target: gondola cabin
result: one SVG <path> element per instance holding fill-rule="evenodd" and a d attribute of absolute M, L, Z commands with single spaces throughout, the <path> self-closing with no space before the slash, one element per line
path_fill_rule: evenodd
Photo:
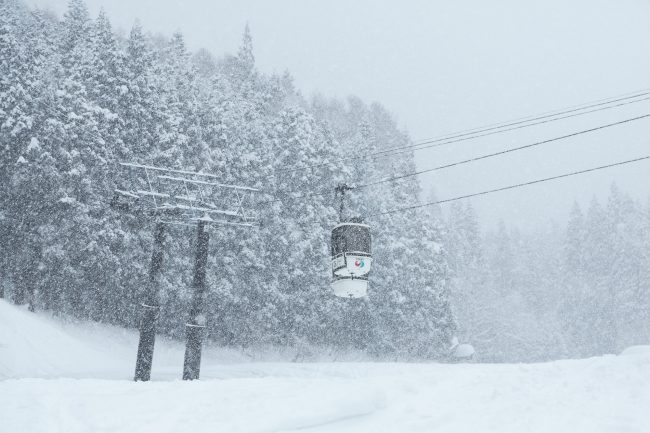
<path fill-rule="evenodd" d="M 368 279 L 372 263 L 370 227 L 359 220 L 354 220 L 350 222 L 343 222 L 334 227 L 332 231 L 331 246 L 332 288 L 336 296 L 348 298 L 359 298 L 367 296 L 368 284 Z"/>

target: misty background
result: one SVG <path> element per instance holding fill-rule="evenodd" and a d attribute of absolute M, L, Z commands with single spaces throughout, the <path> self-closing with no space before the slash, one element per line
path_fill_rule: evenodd
<path fill-rule="evenodd" d="M 267 73 L 289 71 L 305 97 L 317 92 L 330 97 L 356 95 L 368 101 L 378 100 L 394 115 L 415 141 L 649 88 L 650 58 L 648 54 L 650 3 L 642 0 L 596 1 L 495 2 L 361 1 L 245 1 L 87 0 L 92 17 L 103 7 L 117 32 L 126 35 L 137 18 L 146 30 L 169 37 L 175 29 L 182 32 L 190 49 L 206 48 L 216 56 L 236 52 L 245 23 L 250 24 L 257 67 Z M 446 198 L 641 156 L 649 153 L 648 121 L 644 120 L 491 160 L 420 176 L 423 188 L 434 188 L 438 198 Z M 643 163 L 473 199 L 483 226 L 493 227 L 501 220 L 525 230 L 554 220 L 564 223 L 574 199 L 585 207 L 594 195 L 604 199 L 612 182 L 639 200 L 646 201 L 649 166 Z M 650 100 L 639 104 L 414 153 L 419 168 L 426 168 L 497 150 L 558 136 L 650 112 Z M 26 3 L 52 9 L 59 17 L 66 10 L 67 0 L 31 0 Z"/>
<path fill-rule="evenodd" d="M 645 187 L 647 118 L 650 104 L 637 102 L 645 86 L 623 75 L 642 73 L 627 41 L 645 41 L 643 25 L 611 24 L 617 15 L 601 6 L 597 20 L 585 10 L 536 10 L 502 11 L 511 21 L 500 23 L 494 11 L 468 8 L 444 14 L 439 10 L 419 10 L 418 17 L 438 17 L 440 26 L 383 9 L 385 19 L 355 20 L 351 11 L 343 29 L 326 24 L 336 8 L 308 10 L 328 31 L 300 15 L 301 7 L 285 7 L 287 24 L 260 13 L 267 7 L 251 5 L 257 15 L 241 10 L 219 15 L 240 38 L 236 47 L 214 47 L 219 35 L 199 39 L 195 29 L 224 30 L 217 19 L 205 24 L 177 18 L 171 5 L 168 11 L 180 24 L 135 22 L 138 11 L 115 5 L 90 11 L 83 0 L 71 0 L 63 11 L 30 10 L 18 0 L 0 2 L 0 143 L 0 175 L 0 295 L 33 311 L 48 310 L 67 317 L 133 327 L 140 323 L 139 301 L 161 306 L 158 332 L 182 340 L 188 315 L 206 322 L 208 339 L 219 346 L 259 350 L 267 345 L 296 351 L 297 360 L 336 358 L 350 349 L 377 360 L 453 360 L 470 357 L 483 362 L 537 361 L 615 353 L 649 341 L 650 203 Z M 127 211 L 117 196 L 139 197 L 140 183 L 117 171 L 120 160 L 216 174 L 221 182 L 258 188 L 261 196 L 251 204 L 260 219 L 256 230 L 243 233 L 234 228 L 212 230 L 206 271 L 205 316 L 195 312 L 191 273 L 194 244 L 192 233 L 172 227 L 159 282 L 145 283 L 151 248 L 151 222 Z M 351 193 L 346 214 L 363 216 L 372 228 L 374 262 L 368 297 L 353 301 L 331 296 L 329 237 L 338 212 L 331 191 L 342 182 L 366 186 Z M 594 113 L 501 134 L 448 144 L 426 152 L 413 150 L 365 159 L 448 133 L 632 93 L 638 94 L 633 104 L 615 108 L 611 102 Z M 438 207 L 422 205 L 434 196 L 444 199 L 636 158 L 636 163 Z M 421 177 L 410 176 L 414 171 L 509 149 L 522 150 Z M 197 16 L 212 15 L 198 5 L 183 4 Z M 460 342 L 474 346 L 470 355 L 459 355 Z M 288 46 L 286 63 L 273 46 Z M 303 34 L 319 35 L 319 41 L 295 36 Z M 591 17 L 589 25 L 568 18 Z M 230 201 L 218 195 L 214 200 L 227 206 Z M 629 8 L 624 16 L 640 16 Z M 109 15 L 112 7 L 118 30 Z"/>

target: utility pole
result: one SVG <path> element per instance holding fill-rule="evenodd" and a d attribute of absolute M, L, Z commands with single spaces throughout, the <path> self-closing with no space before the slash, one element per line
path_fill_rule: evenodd
<path fill-rule="evenodd" d="M 206 319 L 204 311 L 204 306 L 206 287 L 206 273 L 208 253 L 209 235 L 205 228 L 206 221 L 199 221 L 197 225 L 197 243 L 193 283 L 194 292 L 193 299 L 188 322 L 186 324 L 186 347 L 184 359 L 183 380 L 194 380 L 199 379 L 202 347 L 206 325 Z"/>
<path fill-rule="evenodd" d="M 187 338 L 183 372 L 183 380 L 199 380 L 202 348 L 206 324 L 206 316 L 204 310 L 209 239 L 208 226 L 213 224 L 235 226 L 241 228 L 256 228 L 256 219 L 248 215 L 246 201 L 260 190 L 254 188 L 219 183 L 217 175 L 205 173 L 171 169 L 133 163 L 120 163 L 118 167 L 125 172 L 117 177 L 119 185 L 114 191 L 110 206 L 120 211 L 125 211 L 145 219 L 156 221 L 154 232 L 154 243 L 150 267 L 149 279 L 143 304 L 140 325 L 140 335 L 134 381 L 146 381 L 150 380 L 155 340 L 156 324 L 159 314 L 159 290 L 167 226 L 196 227 L 197 239 L 193 284 L 194 291 L 190 314 L 186 327 Z"/>
<path fill-rule="evenodd" d="M 146 290 L 144 301 L 141 305 L 142 309 L 139 331 L 140 332 L 136 364 L 134 381 L 149 381 L 151 372 L 155 340 L 156 327 L 160 309 L 159 302 L 159 288 L 164 254 L 165 232 L 165 224 L 157 220 L 154 230 L 154 239 L 152 255 L 149 274 L 149 281 Z"/>

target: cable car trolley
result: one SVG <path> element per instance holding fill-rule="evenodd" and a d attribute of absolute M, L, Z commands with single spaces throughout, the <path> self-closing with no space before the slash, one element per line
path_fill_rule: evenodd
<path fill-rule="evenodd" d="M 347 221 L 343 221 L 343 197 L 346 191 L 352 189 L 344 184 L 336 188 L 336 193 L 341 195 L 341 201 L 340 216 L 341 222 L 332 229 L 331 242 L 332 290 L 336 296 L 348 298 L 361 298 L 367 295 L 372 260 L 370 227 L 360 218 L 352 218 Z"/>

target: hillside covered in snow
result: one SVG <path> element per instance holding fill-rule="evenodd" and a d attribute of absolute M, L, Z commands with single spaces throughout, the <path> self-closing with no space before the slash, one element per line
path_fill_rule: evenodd
<path fill-rule="evenodd" d="M 278 362 L 250 362 L 245 354 L 213 348 L 205 351 L 201 381 L 181 382 L 182 345 L 159 339 L 151 383 L 131 382 L 137 337 L 135 333 L 108 326 L 86 323 L 66 323 L 42 313 L 34 314 L 0 300 L 0 433 L 166 432 L 182 433 L 225 432 L 380 432 L 505 433 L 536 432 L 553 433 L 650 432 L 650 349 L 643 347 L 630 348 L 621 355 L 537 364 L 426 364 L 339 362 L 308 363 Z"/>

